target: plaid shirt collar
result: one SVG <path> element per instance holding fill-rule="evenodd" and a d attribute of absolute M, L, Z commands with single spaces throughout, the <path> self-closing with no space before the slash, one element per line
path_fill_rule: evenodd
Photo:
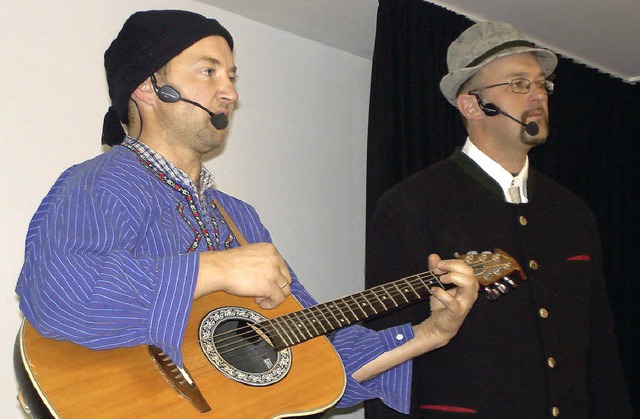
<path fill-rule="evenodd" d="M 198 191 L 204 191 L 214 187 L 215 183 L 215 178 L 203 165 L 201 168 L 199 188 L 196 188 L 191 179 L 185 172 L 178 168 L 163 156 L 152 149 L 144 143 L 126 135 L 124 142 L 135 149 L 157 169 L 169 177 L 174 181 L 179 184 L 194 191 L 197 195 Z"/>

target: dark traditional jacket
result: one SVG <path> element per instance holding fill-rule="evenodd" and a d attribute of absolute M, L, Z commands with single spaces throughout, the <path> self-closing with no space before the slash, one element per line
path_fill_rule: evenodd
<path fill-rule="evenodd" d="M 626 386 L 623 379 L 601 267 L 601 249 L 594 216 L 584 202 L 566 189 L 542 174 L 532 170 L 527 181 L 529 203 L 516 205 L 506 202 L 499 185 L 462 152 L 457 151 L 452 157 L 416 174 L 392 188 L 380 200 L 368 232 L 367 249 L 367 287 L 373 286 L 424 271 L 430 252 L 448 259 L 456 253 L 503 249 L 521 264 L 526 280 L 516 280 L 519 286 L 495 301 L 490 301 L 481 294 L 459 332 L 448 345 L 414 360 L 411 417 L 516 419 L 553 417 L 578 418 L 631 418 Z M 379 328 L 408 321 L 417 324 L 429 315 L 428 300 L 376 319 L 368 325 Z M 367 402 L 367 418 L 407 417 L 390 410 L 377 401 Z"/>

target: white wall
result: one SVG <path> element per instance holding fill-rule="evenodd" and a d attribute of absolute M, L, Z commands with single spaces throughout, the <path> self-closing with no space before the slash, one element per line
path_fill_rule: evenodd
<path fill-rule="evenodd" d="M 127 17 L 136 10 L 155 8 L 184 8 L 218 18 L 235 37 L 240 103 L 233 118 L 229 143 L 222 154 L 206 163 L 216 176 L 220 189 L 249 201 L 257 208 L 283 254 L 313 294 L 322 301 L 357 291 L 363 288 L 366 130 L 371 62 L 292 35 L 200 3 L 186 0 L 129 0 L 49 2 L 45 0 L 3 1 L 0 16 L 0 139 L 3 153 L 0 174 L 4 186 L 0 209 L 1 234 L 0 333 L 5 336 L 0 345 L 0 376 L 7 377 L 0 384 L 0 410 L 2 418 L 23 418 L 15 400 L 16 388 L 12 364 L 13 341 L 21 319 L 14 287 L 22 263 L 24 242 L 29 220 L 59 173 L 69 166 L 101 153 L 100 138 L 102 119 L 108 105 L 102 59 L 102 54 Z M 360 410 L 338 416 L 362 417 Z"/>

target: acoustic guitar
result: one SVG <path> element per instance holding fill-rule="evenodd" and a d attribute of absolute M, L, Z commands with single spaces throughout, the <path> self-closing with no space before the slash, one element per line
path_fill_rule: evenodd
<path fill-rule="evenodd" d="M 222 292 L 214 293 L 194 301 L 183 343 L 184 368 L 178 368 L 159 348 L 141 346 L 100 351 L 88 349 L 70 342 L 43 338 L 25 319 L 18 336 L 16 353 L 26 373 L 27 385 L 32 385 L 51 416 L 63 418 L 275 418 L 310 415 L 331 408 L 340 398 L 347 382 L 340 358 L 325 335 L 338 329 L 429 298 L 433 286 L 445 287 L 431 270 L 307 308 L 302 308 L 293 296 L 288 297 L 282 305 L 272 310 L 263 310 L 249 298 L 235 297 Z M 505 275 L 513 274 L 526 280 L 518 263 L 498 248 L 493 253 L 469 254 L 459 257 L 472 267 L 475 275 L 489 298 L 494 299 L 517 284 Z"/>

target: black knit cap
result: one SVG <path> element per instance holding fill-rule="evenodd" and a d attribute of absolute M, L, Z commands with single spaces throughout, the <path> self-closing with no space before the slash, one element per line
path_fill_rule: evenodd
<path fill-rule="evenodd" d="M 105 52 L 104 61 L 109 92 L 112 104 L 104 118 L 102 137 L 102 144 L 115 145 L 122 143 L 125 133 L 120 123 L 128 123 L 127 107 L 131 95 L 140 84 L 180 53 L 201 39 L 215 35 L 222 36 L 233 51 L 233 37 L 217 20 L 208 18 L 193 12 L 177 10 L 153 10 L 137 12 L 129 17 L 116 38 Z"/>

